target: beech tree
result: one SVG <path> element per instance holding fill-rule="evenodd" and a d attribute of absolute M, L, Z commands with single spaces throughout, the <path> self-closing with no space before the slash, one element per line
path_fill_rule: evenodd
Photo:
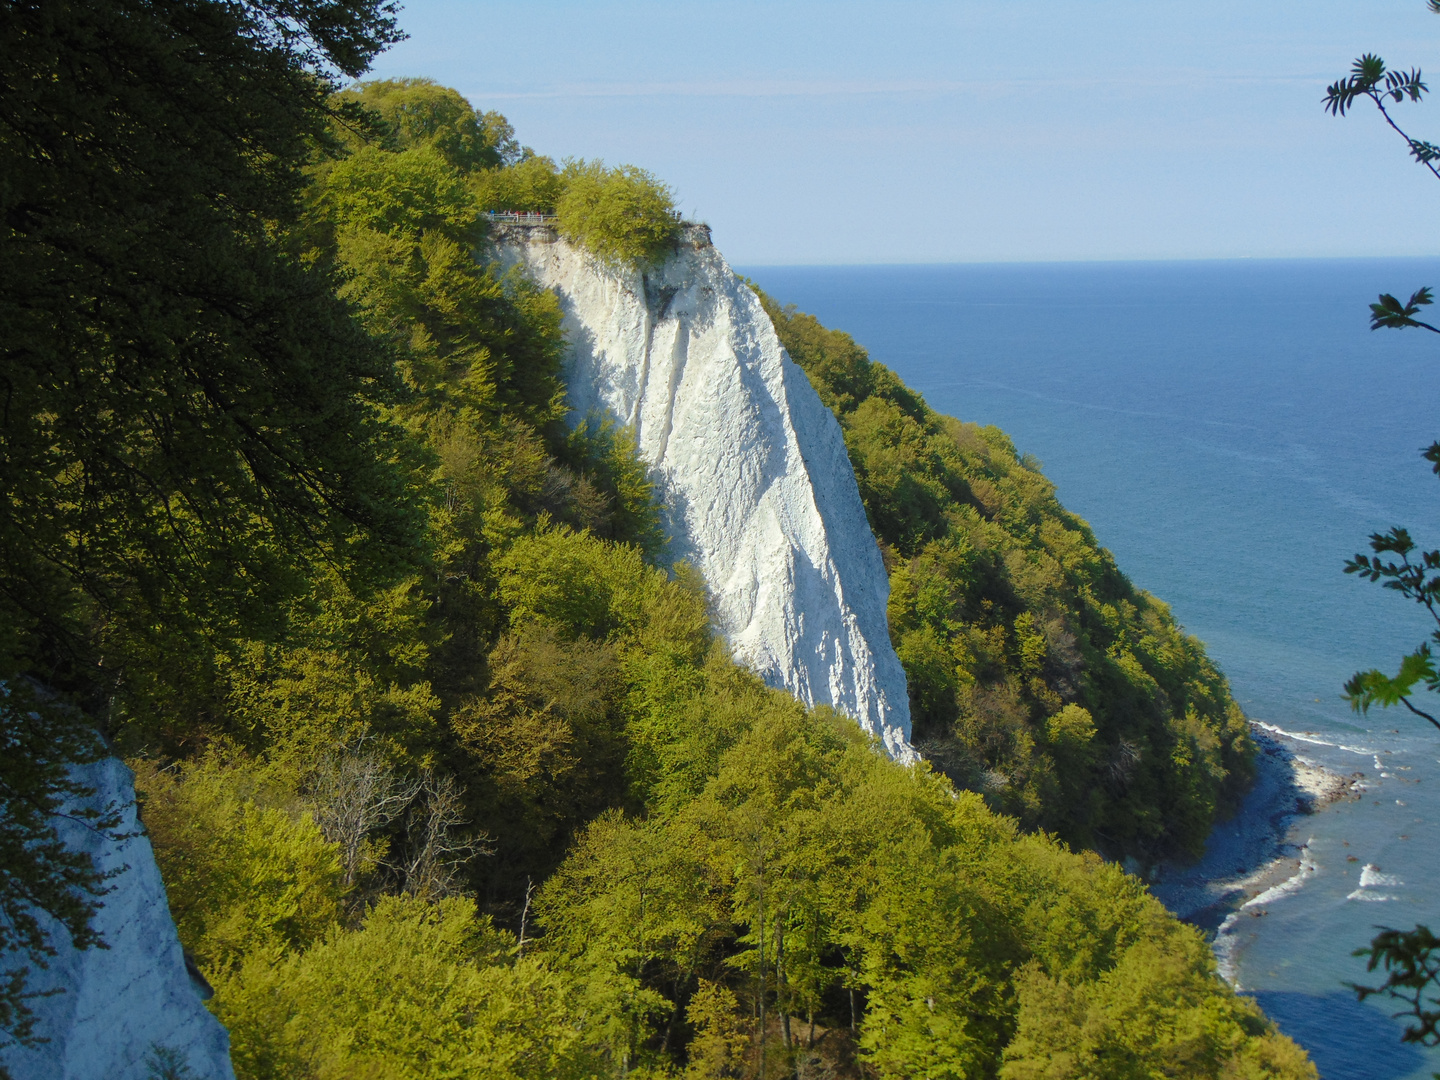
<path fill-rule="evenodd" d="M 0 950 L 41 966 L 56 944 L 32 922 L 37 909 L 56 917 L 77 947 L 99 944 L 88 921 L 105 883 L 57 842 L 50 817 L 83 791 L 66 768 L 104 753 L 95 733 L 159 700 L 187 700 L 202 720 L 210 659 L 239 633 L 264 638 L 313 563 L 381 577 L 405 559 L 420 526 L 393 462 L 395 435 L 377 407 L 396 385 L 389 356 L 351 317 L 327 265 L 302 260 L 293 237 L 307 161 L 336 119 L 361 129 L 362 110 L 329 100 L 337 79 L 362 73 L 376 53 L 400 37 L 391 0 L 9 0 L 0 7 L 0 507 L 0 746 Z M 0 1033 L 29 1042 L 24 961 L 0 978 Z"/>
<path fill-rule="evenodd" d="M 673 193 L 649 172 L 628 164 L 610 170 L 601 161 L 569 161 L 562 175 L 565 186 L 555 205 L 559 231 L 566 238 L 587 248 L 603 260 L 640 265 L 658 261 L 673 247 L 680 232 L 679 216 L 675 209 Z"/>

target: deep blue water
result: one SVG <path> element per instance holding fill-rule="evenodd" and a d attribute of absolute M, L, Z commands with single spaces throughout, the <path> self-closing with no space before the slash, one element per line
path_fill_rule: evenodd
<path fill-rule="evenodd" d="M 1316 871 L 1261 918 L 1240 920 L 1234 943 L 1238 983 L 1311 1053 L 1326 1080 L 1419 1078 L 1440 1067 L 1440 1055 L 1399 1045 L 1397 1027 L 1378 1006 L 1357 1004 L 1341 983 L 1366 977 L 1350 950 L 1367 943 L 1377 925 L 1440 923 L 1440 732 L 1397 710 L 1355 716 L 1341 698 L 1341 683 L 1358 668 L 1392 666 L 1433 628 L 1422 610 L 1341 571 L 1373 531 L 1405 523 L 1421 542 L 1440 547 L 1440 485 L 1417 451 L 1440 436 L 1440 337 L 1420 330 L 1369 332 L 1367 305 L 1382 290 L 1406 296 L 1421 284 L 1440 286 L 1440 259 L 891 267 L 753 268 L 743 270 L 775 297 L 851 334 L 942 412 L 1005 429 L 1021 452 L 1038 456 L 1066 506 L 1086 518 L 1134 582 L 1169 602 L 1179 622 L 1206 642 L 1250 717 L 1311 738 L 1306 753 L 1335 770 L 1366 773 L 1367 795 L 1304 820 Z M 1385 880 L 1362 888 L 1359 875 L 1367 863 Z"/>

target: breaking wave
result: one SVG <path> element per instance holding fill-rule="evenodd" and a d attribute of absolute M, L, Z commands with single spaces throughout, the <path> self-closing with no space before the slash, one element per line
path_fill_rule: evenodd
<path fill-rule="evenodd" d="M 1252 721 L 1260 728 L 1292 740 L 1339 749 L 1351 753 L 1363 756 L 1371 756 L 1375 754 L 1374 750 L 1347 745 L 1322 739 L 1310 733 L 1301 733 L 1288 731 L 1278 726 L 1260 721 Z"/>

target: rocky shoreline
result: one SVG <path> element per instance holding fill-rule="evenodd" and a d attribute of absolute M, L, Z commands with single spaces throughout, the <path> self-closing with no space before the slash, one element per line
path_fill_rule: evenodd
<path fill-rule="evenodd" d="M 1360 797 L 1366 788 L 1363 772 L 1340 775 L 1299 755 L 1296 745 L 1262 724 L 1251 721 L 1251 734 L 1259 749 L 1255 784 L 1235 817 L 1214 827 L 1202 859 L 1190 864 L 1161 863 L 1149 869 L 1145 876 L 1153 893 L 1174 915 L 1217 937 L 1242 917 L 1263 917 L 1266 903 L 1299 887 L 1314 871 L 1306 842 L 1297 842 L 1299 821 L 1336 801 Z M 1216 941 L 1221 973 L 1234 982 L 1223 941 Z"/>

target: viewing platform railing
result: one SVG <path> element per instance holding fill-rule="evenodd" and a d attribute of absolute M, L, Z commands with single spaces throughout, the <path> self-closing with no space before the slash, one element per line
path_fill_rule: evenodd
<path fill-rule="evenodd" d="M 552 225 L 558 220 L 556 216 L 532 212 L 498 211 L 486 211 L 487 217 L 491 222 L 542 225 Z"/>
<path fill-rule="evenodd" d="M 556 215 L 533 212 L 507 211 L 492 211 L 485 211 L 489 220 L 493 222 L 499 222 L 548 225 L 555 223 L 558 219 Z M 682 224 L 696 224 L 693 222 L 686 222 L 682 215 L 677 212 L 671 215 L 676 222 Z"/>
<path fill-rule="evenodd" d="M 557 225 L 558 219 L 557 215 L 534 212 L 506 211 L 485 211 L 485 217 L 490 224 L 500 226 L 512 225 L 524 227 L 547 228 L 558 233 Z M 677 213 L 673 215 L 675 221 L 681 228 L 683 236 L 686 242 L 704 247 L 710 245 L 710 226 L 702 222 L 686 221 L 681 214 Z"/>

